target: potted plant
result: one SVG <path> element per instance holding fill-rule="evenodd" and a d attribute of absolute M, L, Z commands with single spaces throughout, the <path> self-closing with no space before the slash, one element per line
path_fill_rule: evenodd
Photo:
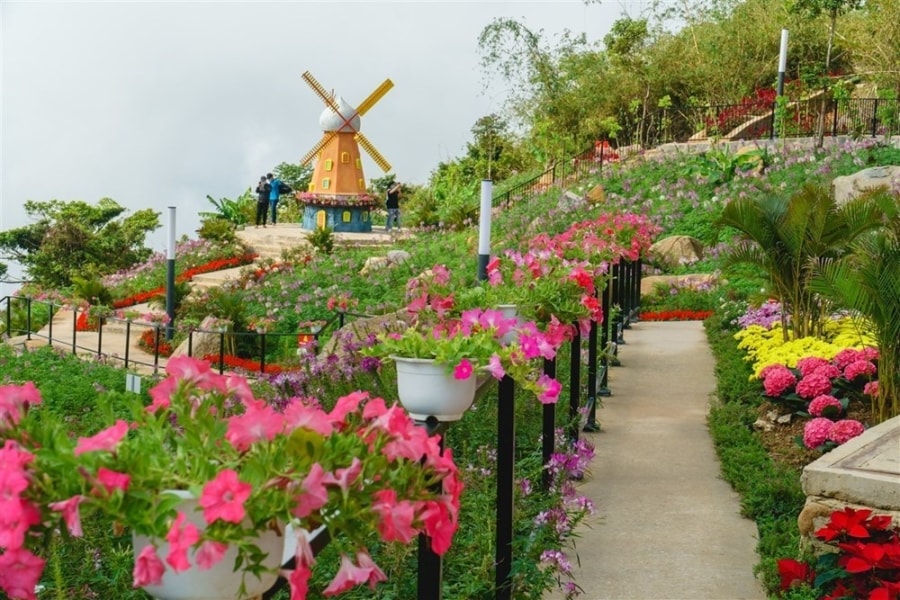
<path fill-rule="evenodd" d="M 289 575 L 293 598 L 305 598 L 314 559 L 306 533 L 324 526 L 340 549 L 341 565 L 325 595 L 342 592 L 361 583 L 375 584 L 386 577 L 370 557 L 366 546 L 376 533 L 384 542 L 408 542 L 420 532 L 429 535 L 434 552 L 445 553 L 456 529 L 461 486 L 453 460 L 440 452 L 439 442 L 413 423 L 401 408 L 359 391 L 339 399 L 329 413 L 311 401 L 294 398 L 281 412 L 255 398 L 244 378 L 212 372 L 207 362 L 180 356 L 167 362 L 167 377 L 149 391 L 150 403 L 135 394 L 127 409 L 128 417 L 113 419 L 93 436 L 72 439 L 61 419 L 42 410 L 40 393 L 33 383 L 0 386 L 0 571 L 0 589 L 13 599 L 33 598 L 46 561 L 40 556 L 53 535 L 81 536 L 81 519 L 92 513 L 107 515 L 120 527 L 131 529 L 137 543 L 133 582 L 161 598 L 178 598 L 180 592 L 168 589 L 182 574 L 217 568 L 240 575 L 229 592 L 206 596 L 200 589 L 190 589 L 190 598 L 244 597 L 261 593 L 271 585 L 282 563 L 285 535 L 291 535 L 287 548 L 296 558 L 296 568 Z M 101 409 L 122 416 L 122 408 L 109 403 Z M 204 579 L 217 583 L 224 575 L 215 572 Z M 189 585 L 199 586 L 202 578 L 194 578 Z"/>
<path fill-rule="evenodd" d="M 400 331 L 385 331 L 376 336 L 376 344 L 364 350 L 367 354 L 391 359 L 397 364 L 398 392 L 401 401 L 413 417 L 422 421 L 431 415 L 440 420 L 457 420 L 473 402 L 476 388 L 476 373 L 485 372 L 498 379 L 508 374 L 522 387 L 534 393 L 542 403 L 556 403 L 561 387 L 557 381 L 544 374 L 539 375 L 533 361 L 538 358 L 554 358 L 557 346 L 532 323 L 505 317 L 500 310 L 475 308 L 463 311 L 459 316 L 454 315 L 446 303 L 437 302 L 438 310 L 433 310 L 417 301 L 407 309 L 417 313 L 412 325 Z M 427 374 L 422 382 L 408 382 L 406 376 L 424 370 Z M 512 332 L 516 334 L 511 341 L 508 334 Z M 444 385 L 452 389 L 440 392 Z"/>

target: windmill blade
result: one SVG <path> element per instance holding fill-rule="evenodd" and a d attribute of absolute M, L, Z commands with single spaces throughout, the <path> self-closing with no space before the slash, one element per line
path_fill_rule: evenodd
<path fill-rule="evenodd" d="M 337 113 L 340 114 L 339 108 L 333 97 L 327 93 L 323 87 L 312 75 L 308 70 L 302 74 L 302 77 L 315 93 L 322 99 L 324 103 Z"/>
<path fill-rule="evenodd" d="M 354 136 L 358 143 L 370 156 L 379 167 L 385 172 L 389 172 L 391 169 L 391 165 L 374 147 L 362 133 L 358 133 Z"/>
<path fill-rule="evenodd" d="M 325 132 L 320 140 L 304 157 L 300 159 L 300 164 L 304 166 L 308 165 L 315 157 L 336 134 L 336 132 Z"/>
<path fill-rule="evenodd" d="M 370 108 L 394 86 L 393 82 L 389 79 L 387 79 L 377 88 L 361 103 L 357 106 L 357 114 L 360 116 L 364 115 Z"/>

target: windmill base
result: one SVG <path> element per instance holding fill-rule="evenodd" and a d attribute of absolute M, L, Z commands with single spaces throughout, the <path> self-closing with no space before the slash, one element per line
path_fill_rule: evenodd
<path fill-rule="evenodd" d="M 302 225 L 304 229 L 313 230 L 318 228 L 329 227 L 335 232 L 367 233 L 372 231 L 371 215 L 369 207 L 330 206 L 307 204 L 304 208 Z"/>

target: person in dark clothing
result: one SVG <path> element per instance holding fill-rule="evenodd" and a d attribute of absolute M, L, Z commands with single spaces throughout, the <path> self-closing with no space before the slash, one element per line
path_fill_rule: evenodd
<path fill-rule="evenodd" d="M 256 227 L 258 228 L 261 224 L 265 229 L 269 203 L 270 191 L 271 187 L 265 176 L 261 176 L 260 180 L 256 188 L 256 192 L 258 197 L 256 212 Z"/>
<path fill-rule="evenodd" d="M 388 189 L 387 194 L 386 207 L 387 211 L 386 232 L 390 232 L 392 228 L 394 222 L 399 230 L 400 227 L 400 211 L 399 206 L 401 183 L 392 182 Z"/>

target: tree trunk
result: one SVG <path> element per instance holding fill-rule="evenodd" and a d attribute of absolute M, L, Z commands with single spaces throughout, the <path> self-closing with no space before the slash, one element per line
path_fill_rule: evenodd
<path fill-rule="evenodd" d="M 826 109 L 828 86 L 827 82 L 823 87 L 822 95 L 819 105 L 819 112 L 817 122 L 817 138 L 816 147 L 821 148 L 824 144 L 824 120 Z M 825 69 L 825 78 L 829 76 L 832 50 L 836 26 L 837 13 L 837 9 L 832 9 L 830 15 L 830 26 L 826 52 Z"/>

